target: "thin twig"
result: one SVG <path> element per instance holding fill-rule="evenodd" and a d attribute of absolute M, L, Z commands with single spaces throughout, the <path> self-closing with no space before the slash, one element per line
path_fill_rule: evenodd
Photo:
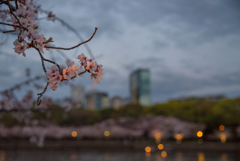
<path fill-rule="evenodd" d="M 54 16 L 55 20 L 59 21 L 61 24 L 65 26 L 74 33 L 75 33 L 75 35 L 79 38 L 82 43 L 84 40 L 78 31 L 68 23 L 62 19 L 56 16 L 55 17 Z M 89 54 L 91 58 L 94 58 L 94 56 L 91 50 L 87 44 L 85 42 L 84 46 Z M 49 11 L 41 9 L 39 10 L 47 14 L 49 13 Z"/>
<path fill-rule="evenodd" d="M 46 91 L 49 84 L 49 83 L 48 81 L 42 93 L 38 93 L 39 96 L 37 100 L 37 105 L 40 105 L 41 101 L 41 98 Z"/>
<path fill-rule="evenodd" d="M 0 24 L 11 26 L 16 27 L 22 28 L 26 30 L 27 32 L 28 30 L 26 27 L 17 25 L 10 24 L 2 22 L 0 22 Z"/>
<path fill-rule="evenodd" d="M 18 8 L 17 0 L 15 0 L 15 5 L 17 10 Z"/>
<path fill-rule="evenodd" d="M 36 48 L 38 47 L 33 46 L 38 52 L 40 56 L 42 64 L 43 69 L 45 73 L 47 72 L 46 69 L 44 62 L 45 61 L 49 62 L 53 64 L 56 64 L 58 68 L 60 73 L 62 74 L 61 67 L 59 66 L 60 65 L 55 62 L 47 59 L 43 57 L 42 53 L 41 53 L 40 49 Z"/>
<path fill-rule="evenodd" d="M 78 45 L 68 48 L 56 47 L 47 47 L 45 48 L 57 49 L 66 50 L 70 50 L 75 48 L 90 41 L 91 41 L 91 40 L 94 36 L 98 28 L 96 27 L 95 26 L 95 30 L 91 37 L 87 40 L 78 44 Z"/>
<path fill-rule="evenodd" d="M 89 70 L 86 70 L 83 72 L 78 73 L 78 77 L 79 76 L 87 72 Z M 77 76 L 73 76 L 72 78 L 71 76 L 71 80 L 75 78 Z M 63 79 L 66 80 L 68 79 Z"/>
<path fill-rule="evenodd" d="M 15 30 L 10 30 L 6 31 L 3 31 L 3 33 L 6 33 L 15 32 Z"/>

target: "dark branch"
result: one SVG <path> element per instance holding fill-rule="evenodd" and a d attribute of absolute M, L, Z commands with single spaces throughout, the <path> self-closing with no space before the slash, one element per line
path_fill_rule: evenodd
<path fill-rule="evenodd" d="M 91 41 L 91 40 L 94 36 L 98 28 L 96 27 L 95 26 L 95 30 L 91 37 L 87 40 L 78 44 L 78 45 L 68 48 L 56 47 L 47 47 L 45 48 L 57 49 L 66 50 L 70 50 L 80 46 L 81 45 L 86 43 L 90 41 Z"/>
<path fill-rule="evenodd" d="M 37 100 L 37 105 L 40 105 L 41 101 L 41 98 L 42 96 L 46 91 L 49 84 L 49 83 L 48 81 L 42 93 L 38 93 L 39 96 Z"/>

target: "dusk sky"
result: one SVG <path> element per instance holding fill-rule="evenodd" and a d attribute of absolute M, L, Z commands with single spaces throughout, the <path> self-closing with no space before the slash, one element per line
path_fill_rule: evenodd
<path fill-rule="evenodd" d="M 41 4 L 43 9 L 51 10 L 56 15 L 64 20 L 77 30 L 85 40 L 91 36 L 95 27 L 99 28 L 95 36 L 87 45 L 91 50 L 97 62 L 103 65 L 103 70 L 104 74 L 100 84 L 93 85 L 94 81 L 89 78 L 90 74 L 86 74 L 72 81 L 75 85 L 84 85 L 86 90 L 93 89 L 108 92 L 110 97 L 116 95 L 125 97 L 129 95 L 129 74 L 136 69 L 141 68 L 146 68 L 150 69 L 151 75 L 151 99 L 152 103 L 164 101 L 174 98 L 193 96 L 200 96 L 220 94 L 224 94 L 229 97 L 235 97 L 240 96 L 240 1 L 236 0 L 152 0 L 149 1 L 145 0 L 131 1 L 127 0 L 116 1 L 108 0 L 93 0 L 89 1 L 77 0 L 42 0 L 37 2 Z M 0 91 L 7 89 L 15 84 L 27 79 L 25 75 L 25 69 L 30 67 L 32 76 L 44 74 L 38 53 L 32 49 L 26 51 L 26 57 L 14 53 L 12 42 L 17 38 L 14 36 L 9 36 L 7 41 L 0 49 L 0 72 L 1 76 L 0 81 Z M 76 35 L 57 21 L 53 22 L 44 20 L 40 20 L 40 34 L 44 34 L 46 38 L 53 37 L 55 46 L 70 47 L 79 43 L 80 41 Z M 48 89 L 45 95 L 57 98 L 71 97 L 71 91 L 70 87 L 60 87 L 55 92 Z M 69 51 L 63 51 L 69 58 L 77 63 L 76 56 L 82 53 L 89 57 L 89 54 L 83 45 L 77 49 Z M 53 52 L 57 62 L 65 65 L 65 59 L 55 49 Z M 50 59 L 48 50 L 43 55 Z M 1 33 L 1 43 L 5 36 Z M 39 18 L 47 16 L 40 13 Z M 5 56 L 6 53 L 12 56 Z"/>

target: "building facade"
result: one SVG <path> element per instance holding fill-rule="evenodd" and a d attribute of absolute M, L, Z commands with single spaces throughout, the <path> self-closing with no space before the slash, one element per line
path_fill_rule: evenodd
<path fill-rule="evenodd" d="M 109 107 L 109 103 L 108 94 L 104 92 L 97 91 L 93 90 L 95 91 L 89 91 L 86 95 L 86 108 L 92 110 L 102 109 L 105 108 Z"/>
<path fill-rule="evenodd" d="M 117 109 L 121 107 L 122 107 L 123 103 L 123 99 L 119 96 L 114 96 L 111 100 L 111 107 L 115 109 Z"/>
<path fill-rule="evenodd" d="M 137 103 L 142 105 L 143 106 L 149 106 L 151 101 L 150 98 L 150 73 L 149 69 L 138 69 L 136 70 L 130 74 L 130 89 L 131 103 Z"/>

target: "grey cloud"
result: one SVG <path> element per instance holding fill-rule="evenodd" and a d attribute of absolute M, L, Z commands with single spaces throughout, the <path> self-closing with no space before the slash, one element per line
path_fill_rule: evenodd
<path fill-rule="evenodd" d="M 240 87 L 239 83 L 240 81 L 240 71 L 227 73 L 225 74 L 220 74 L 209 77 L 209 79 L 198 79 L 182 74 L 178 74 L 165 71 L 166 72 L 158 72 L 158 75 L 163 79 L 157 80 L 153 80 L 152 83 L 152 90 L 153 102 L 157 102 L 169 99 L 169 98 L 173 98 L 183 96 L 188 96 L 193 94 L 198 95 L 220 94 L 226 94 L 229 96 L 235 97 L 240 95 L 240 93 L 238 90 Z M 236 87 L 236 90 L 232 89 L 228 91 L 225 90 L 231 87 Z"/>

